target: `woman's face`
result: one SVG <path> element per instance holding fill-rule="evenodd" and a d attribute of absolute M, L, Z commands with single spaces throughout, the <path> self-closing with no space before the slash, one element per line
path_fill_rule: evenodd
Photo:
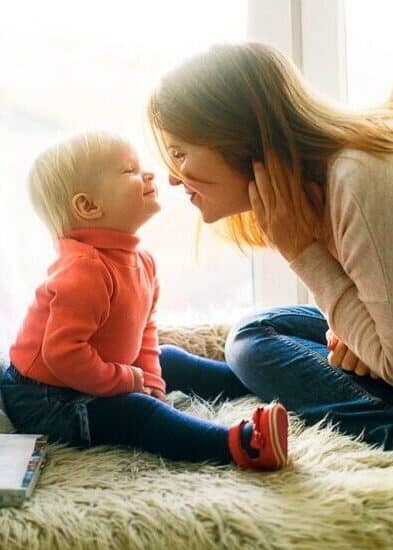
<path fill-rule="evenodd" d="M 170 174 L 169 181 L 171 185 L 182 185 L 186 194 L 190 196 L 190 202 L 200 210 L 204 222 L 211 223 L 228 216 L 250 210 L 251 208 L 248 192 L 249 179 L 226 162 L 221 154 L 205 146 L 193 145 L 182 141 L 167 132 L 163 132 L 164 143 L 169 155 L 176 165 L 182 176 L 180 180 L 176 175 Z"/>

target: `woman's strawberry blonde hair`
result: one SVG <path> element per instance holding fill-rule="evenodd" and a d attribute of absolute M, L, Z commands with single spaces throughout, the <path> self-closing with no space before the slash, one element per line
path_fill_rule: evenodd
<path fill-rule="evenodd" d="M 148 102 L 148 117 L 155 139 L 165 163 L 174 174 L 178 173 L 165 149 L 161 131 L 166 131 L 191 144 L 207 146 L 219 152 L 235 168 L 253 179 L 252 160 L 260 160 L 264 163 L 277 193 L 288 200 L 288 208 L 296 213 L 298 222 L 311 231 L 311 221 L 304 217 L 300 207 L 301 194 L 305 194 L 315 208 L 317 219 L 323 224 L 328 161 L 344 148 L 353 148 L 376 154 L 393 153 L 393 130 L 387 123 L 386 118 L 393 118 L 393 102 L 389 101 L 384 107 L 364 112 L 355 113 L 334 106 L 312 92 L 293 63 L 273 48 L 259 43 L 218 45 L 186 62 L 165 76 Z M 258 227 L 253 212 L 249 211 L 224 219 L 227 236 L 239 244 L 265 246 L 269 243 Z M 318 184 L 320 200 L 315 202 L 315 187 L 307 182 Z"/>

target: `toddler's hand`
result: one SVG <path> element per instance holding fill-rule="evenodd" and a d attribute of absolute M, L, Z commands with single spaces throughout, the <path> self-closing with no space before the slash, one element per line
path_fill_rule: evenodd
<path fill-rule="evenodd" d="M 165 399 L 165 393 L 158 389 L 153 387 L 150 387 L 146 386 L 145 389 L 146 393 L 147 393 L 153 397 L 154 397 L 162 401 L 166 400 Z"/>
<path fill-rule="evenodd" d="M 133 392 L 143 392 L 144 390 L 144 378 L 143 371 L 140 367 L 131 366 L 131 369 L 133 373 L 134 381 L 134 385 Z"/>
<path fill-rule="evenodd" d="M 342 341 L 335 335 L 331 329 L 326 332 L 327 346 L 330 351 L 328 358 L 329 365 L 333 367 L 339 367 L 347 371 L 351 371 L 360 376 L 368 375 L 374 379 L 380 378 L 373 371 L 354 355 Z"/>
<path fill-rule="evenodd" d="M 165 401 L 165 393 L 158 389 L 153 388 L 152 391 L 151 395 L 162 401 Z"/>

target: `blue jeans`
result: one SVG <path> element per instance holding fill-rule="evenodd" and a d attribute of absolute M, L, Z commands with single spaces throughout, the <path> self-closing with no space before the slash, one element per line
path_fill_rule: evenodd
<path fill-rule="evenodd" d="M 221 463 L 231 462 L 228 445 L 228 427 L 199 418 L 177 410 L 153 397 L 139 393 L 128 393 L 111 397 L 95 397 L 72 389 L 49 386 L 22 376 L 12 364 L 3 375 L 0 386 L 6 411 L 17 430 L 26 433 L 42 433 L 47 435 L 50 441 L 58 441 L 82 448 L 94 445 L 107 444 L 132 446 L 176 460 L 187 460 L 191 461 L 212 460 Z M 239 397 L 249 392 L 225 363 L 196 356 L 174 346 L 161 346 L 161 357 L 162 375 L 167 384 L 167 391 L 180 390 L 186 393 L 194 393 L 206 399 Z"/>
<path fill-rule="evenodd" d="M 380 446 L 386 450 L 393 450 L 393 387 L 379 379 L 375 380 L 368 376 L 361 377 L 338 368 L 331 368 L 327 361 L 328 352 L 325 335 L 328 328 L 326 320 L 318 308 L 310 305 L 269 308 L 242 320 L 231 330 L 226 343 L 226 362 L 245 386 L 264 401 L 269 402 L 274 399 L 279 399 L 287 408 L 303 418 L 307 424 L 311 425 L 324 418 L 334 423 L 344 433 L 358 436 L 362 434 L 364 441 Z"/>

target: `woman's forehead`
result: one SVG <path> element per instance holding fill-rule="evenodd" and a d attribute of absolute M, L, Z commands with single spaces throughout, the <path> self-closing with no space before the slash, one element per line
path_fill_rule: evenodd
<path fill-rule="evenodd" d="M 162 133 L 162 139 L 164 144 L 167 148 L 171 147 L 175 147 L 187 145 L 187 143 L 181 139 L 174 135 L 169 132 L 162 130 L 161 135 Z"/>

